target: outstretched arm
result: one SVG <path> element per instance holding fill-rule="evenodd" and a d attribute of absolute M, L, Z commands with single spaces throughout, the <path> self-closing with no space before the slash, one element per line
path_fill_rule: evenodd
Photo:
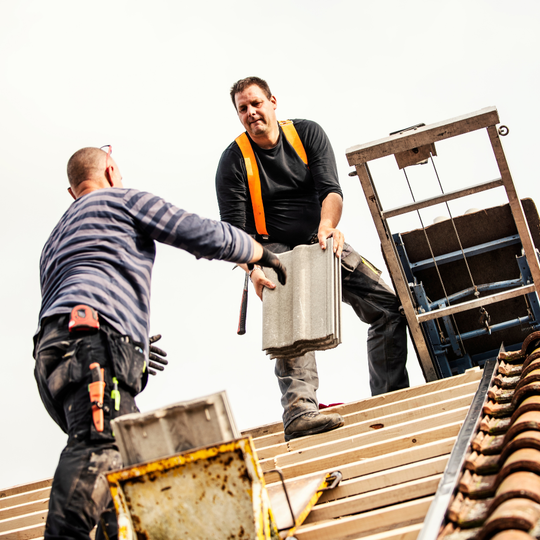
<path fill-rule="evenodd" d="M 287 275 L 285 266 L 280 261 L 278 256 L 264 247 L 254 240 L 254 255 L 251 261 L 245 267 L 246 271 L 254 270 L 253 274 L 260 273 L 264 276 L 264 274 L 259 267 L 268 267 L 273 269 L 276 273 L 279 281 L 282 285 L 286 284 Z M 266 280 L 272 286 L 269 288 L 275 288 L 275 285 L 268 280 Z M 257 292 L 258 296 L 262 299 L 262 288 L 261 293 Z M 254 263 L 258 263 L 256 268 Z"/>
<path fill-rule="evenodd" d="M 265 287 L 275 289 L 276 285 L 266 277 L 262 267 L 271 267 L 277 274 L 279 282 L 285 286 L 287 276 L 285 268 L 280 261 L 278 256 L 274 253 L 265 248 L 253 239 L 254 245 L 254 255 L 250 263 L 238 265 L 247 272 L 251 272 L 251 280 L 254 286 L 257 295 L 262 301 L 262 292 Z"/>

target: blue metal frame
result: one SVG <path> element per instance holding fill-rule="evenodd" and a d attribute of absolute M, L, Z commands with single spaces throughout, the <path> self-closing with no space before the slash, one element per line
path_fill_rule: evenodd
<path fill-rule="evenodd" d="M 532 330 L 540 330 L 540 302 L 536 293 L 526 294 L 528 305 L 528 315 L 487 327 L 457 335 L 451 318 L 447 316 L 421 323 L 439 376 L 444 378 L 461 373 L 475 365 L 483 365 L 486 359 L 497 355 L 497 350 L 485 352 L 471 356 L 462 348 L 467 340 L 516 326 L 525 326 Z M 446 298 L 433 301 L 428 300 L 422 283 L 418 283 L 415 272 L 439 265 L 441 265 L 463 259 L 463 252 L 457 251 L 414 263 L 410 262 L 400 233 L 394 233 L 393 238 L 403 269 L 416 302 L 416 313 L 423 313 L 435 310 L 471 295 L 476 291 L 472 287 L 458 292 Z M 525 256 L 515 257 L 522 277 L 516 279 L 478 285 L 476 290 L 483 292 L 514 288 L 532 283 L 532 276 Z M 465 255 L 471 257 L 520 243 L 519 235 L 513 235 L 501 239 L 464 249 Z M 442 321 L 443 329 L 437 321 Z M 449 358 L 450 350 L 453 358 Z"/>

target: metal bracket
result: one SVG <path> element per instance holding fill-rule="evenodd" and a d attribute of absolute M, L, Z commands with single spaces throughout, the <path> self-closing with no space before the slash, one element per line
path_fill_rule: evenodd
<path fill-rule="evenodd" d="M 293 526 L 295 526 L 296 522 L 296 518 L 294 514 L 293 510 L 287 490 L 285 483 L 283 474 L 281 470 L 279 469 L 273 469 L 266 472 L 270 473 L 274 472 L 278 474 L 280 478 L 283 489 L 289 509 L 291 514 Z M 279 531 L 289 529 L 289 527 L 287 527 L 283 529 L 279 529 Z"/>
<path fill-rule="evenodd" d="M 322 492 L 331 490 L 337 487 L 340 483 L 343 477 L 342 473 L 339 471 L 335 471 L 333 472 L 328 474 L 326 481 L 332 480 L 332 484 L 324 488 L 321 488 L 318 492 L 318 493 L 322 493 Z"/>

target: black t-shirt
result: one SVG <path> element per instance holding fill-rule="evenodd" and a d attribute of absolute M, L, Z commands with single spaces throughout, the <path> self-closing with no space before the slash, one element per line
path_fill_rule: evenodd
<path fill-rule="evenodd" d="M 306 243 L 317 230 L 320 220 L 321 203 L 329 193 L 337 193 L 342 197 L 334 154 L 327 136 L 319 125 L 311 121 L 298 119 L 293 122 L 307 154 L 308 164 L 307 167 L 283 134 L 280 126 L 280 136 L 277 146 L 269 150 L 262 149 L 250 139 L 259 169 L 262 196 L 269 241 L 282 243 L 293 246 Z M 224 152 L 221 158 L 216 175 L 216 188 L 221 219 L 251 234 L 256 234 L 252 205 L 249 191 L 244 159 L 237 143 L 233 142 Z"/>

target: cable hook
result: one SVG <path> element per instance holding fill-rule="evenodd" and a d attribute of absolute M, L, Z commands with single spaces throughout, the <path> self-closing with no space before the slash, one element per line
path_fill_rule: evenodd
<path fill-rule="evenodd" d="M 491 319 L 490 315 L 484 307 L 481 307 L 479 311 L 480 313 L 479 323 L 486 328 L 489 334 L 491 335 L 491 329 L 490 325 Z"/>

